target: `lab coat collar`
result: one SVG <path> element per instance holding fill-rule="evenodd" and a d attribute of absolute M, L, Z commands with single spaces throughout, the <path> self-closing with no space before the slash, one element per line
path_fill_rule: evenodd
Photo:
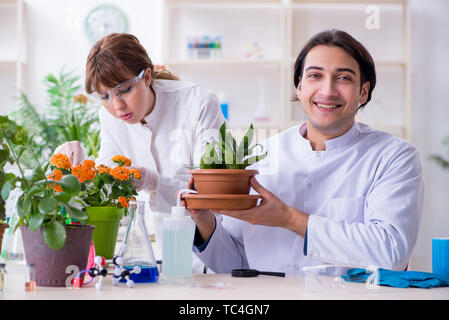
<path fill-rule="evenodd" d="M 146 122 L 146 124 L 142 124 L 143 126 L 147 126 L 152 127 L 157 120 L 159 112 L 160 112 L 163 98 L 163 93 L 158 86 L 154 80 L 153 80 L 151 84 L 151 86 L 153 89 L 155 93 L 155 104 L 153 109 L 151 113 L 144 118 Z"/>
<path fill-rule="evenodd" d="M 354 123 L 350 130 L 338 137 L 325 141 L 326 147 L 326 151 L 330 151 L 334 150 L 345 149 L 355 143 L 360 135 L 360 130 L 358 121 Z M 307 127 L 305 122 L 299 128 L 299 137 L 301 146 L 305 149 L 309 151 L 313 151 L 312 147 L 309 140 L 305 138 L 307 131 Z"/>

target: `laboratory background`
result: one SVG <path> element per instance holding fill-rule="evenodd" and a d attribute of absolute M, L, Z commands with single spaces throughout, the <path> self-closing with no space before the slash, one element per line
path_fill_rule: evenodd
<path fill-rule="evenodd" d="M 326 29 L 335 28 L 347 31 L 366 46 L 375 59 L 378 79 L 371 102 L 357 115 L 357 119 L 409 141 L 418 149 L 423 167 L 425 186 L 424 212 L 418 239 L 408 269 L 432 272 L 432 238 L 449 237 L 449 171 L 430 158 L 437 155 L 449 160 L 449 143 L 442 142 L 449 139 L 449 54 L 449 1 L 443 0 L 350 1 L 328 0 L 248 0 L 242 1 L 208 0 L 126 0 L 0 0 L 0 115 L 8 115 L 17 111 L 27 102 L 43 115 L 47 112 L 49 101 L 48 75 L 78 77 L 79 89 L 74 93 L 84 94 L 85 63 L 89 51 L 94 42 L 108 32 L 127 32 L 136 35 L 146 49 L 154 64 L 167 69 L 183 80 L 202 84 L 217 94 L 224 114 L 232 128 L 247 128 L 252 122 L 262 136 L 267 137 L 305 120 L 299 102 L 291 101 L 295 91 L 292 79 L 293 66 L 300 49 L 311 36 Z"/>

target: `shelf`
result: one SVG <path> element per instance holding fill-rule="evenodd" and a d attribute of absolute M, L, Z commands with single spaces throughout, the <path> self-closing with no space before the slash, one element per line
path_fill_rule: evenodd
<path fill-rule="evenodd" d="M 164 63 L 168 66 L 188 66 L 207 65 L 205 66 L 211 65 L 215 66 L 238 65 L 260 65 L 271 66 L 269 65 L 278 66 L 282 65 L 280 60 L 229 60 L 225 59 L 221 60 L 222 59 L 210 60 L 201 60 L 178 60 L 168 61 Z"/>
<path fill-rule="evenodd" d="M 270 0 L 266 1 L 248 0 L 165 0 L 164 64 L 183 80 L 202 84 L 215 93 L 225 93 L 230 107 L 230 126 L 243 129 L 252 122 L 256 128 L 282 130 L 305 121 L 301 105 L 290 101 L 295 91 L 292 80 L 294 63 L 303 45 L 314 35 L 326 29 L 342 29 L 361 42 L 371 54 L 376 64 L 377 82 L 371 101 L 357 116 L 361 121 L 393 134 L 407 139 L 411 138 L 410 117 L 410 67 L 409 52 L 410 14 L 407 0 Z M 187 50 L 187 38 L 204 36 L 222 36 L 222 60 L 185 60 L 191 56 Z M 257 78 L 263 78 L 266 109 L 271 121 L 267 122 L 256 122 L 252 119 L 260 104 L 260 100 Z M 380 28 L 367 26 L 367 6 L 373 4 L 381 11 Z M 245 52 L 252 41 L 257 41 L 262 49 L 264 60 L 247 60 Z M 238 32 L 229 32 L 238 25 Z M 271 11 L 266 8 L 276 8 Z"/>

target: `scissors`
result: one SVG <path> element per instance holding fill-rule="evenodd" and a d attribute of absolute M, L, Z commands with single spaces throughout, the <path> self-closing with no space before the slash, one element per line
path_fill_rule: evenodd
<path fill-rule="evenodd" d="M 233 269 L 231 275 L 234 277 L 255 277 L 259 275 L 267 275 L 274 276 L 285 277 L 285 273 L 281 272 L 275 272 L 261 271 L 254 269 Z"/>

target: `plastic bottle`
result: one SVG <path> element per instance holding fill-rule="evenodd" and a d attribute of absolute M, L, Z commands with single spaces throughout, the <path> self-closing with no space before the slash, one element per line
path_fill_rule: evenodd
<path fill-rule="evenodd" d="M 25 291 L 35 291 L 36 284 L 35 280 L 34 269 L 34 265 L 32 264 L 26 264 L 25 277 Z"/>
<path fill-rule="evenodd" d="M 174 278 L 182 278 L 191 277 L 192 273 L 192 262 L 193 258 L 192 247 L 195 225 L 191 217 L 186 215 L 185 208 L 179 203 L 181 202 L 180 197 L 183 192 L 189 192 L 196 193 L 196 191 L 187 189 L 183 189 L 178 192 L 177 206 L 172 207 L 171 215 L 163 220 L 163 240 L 162 263 L 162 274 L 165 279 Z"/>

